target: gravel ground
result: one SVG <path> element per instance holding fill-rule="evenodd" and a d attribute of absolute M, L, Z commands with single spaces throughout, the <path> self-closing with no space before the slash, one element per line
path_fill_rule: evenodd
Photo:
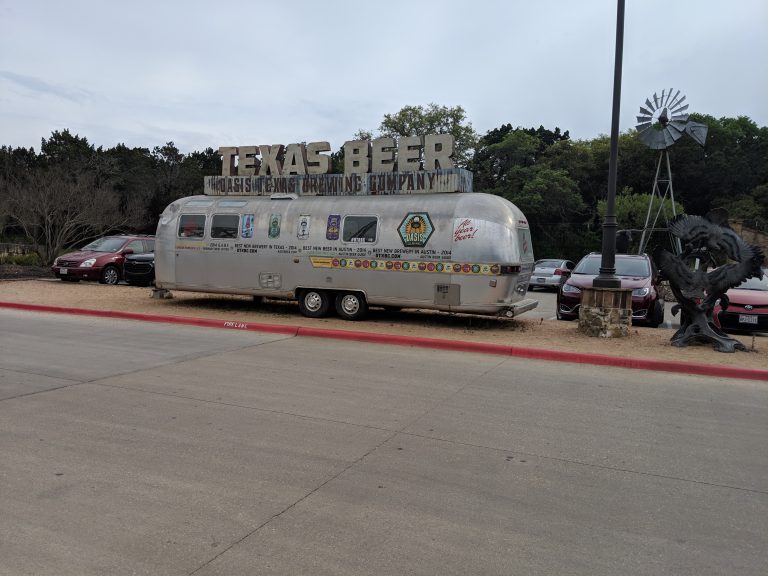
<path fill-rule="evenodd" d="M 603 339 L 585 336 L 578 329 L 578 323 L 534 318 L 527 319 L 525 313 L 516 319 L 442 313 L 422 310 L 408 310 L 389 312 L 373 308 L 366 321 L 350 322 L 334 317 L 311 319 L 301 316 L 295 303 L 275 300 L 257 304 L 249 297 L 174 291 L 172 300 L 151 299 L 151 289 L 125 285 L 109 286 L 93 282 L 70 283 L 56 280 L 48 269 L 17 271 L 0 265 L 0 302 L 11 302 L 166 315 L 209 318 L 259 324 L 272 324 L 311 327 L 490 343 L 533 348 L 602 354 L 614 356 L 645 358 L 768 369 L 768 335 L 736 335 L 752 352 L 727 354 L 715 352 L 710 345 L 698 345 L 681 348 L 672 347 L 669 341 L 674 331 L 662 328 L 632 327 L 628 338 Z"/>

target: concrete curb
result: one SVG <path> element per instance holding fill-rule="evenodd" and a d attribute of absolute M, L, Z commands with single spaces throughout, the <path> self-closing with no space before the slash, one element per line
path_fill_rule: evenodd
<path fill-rule="evenodd" d="M 166 316 L 108 310 L 98 310 L 5 302 L 0 302 L 0 308 L 101 317 L 229 329 L 356 341 L 467 352 L 502 355 L 540 360 L 556 361 L 709 376 L 768 381 L 768 370 L 662 360 L 617 357 L 605 355 L 538 349 L 495 344 L 400 336 L 365 332 L 266 324 L 177 316 Z"/>

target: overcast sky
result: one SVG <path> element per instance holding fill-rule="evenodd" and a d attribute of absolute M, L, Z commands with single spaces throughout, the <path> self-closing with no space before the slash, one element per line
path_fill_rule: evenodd
<path fill-rule="evenodd" d="M 116 2 L 105 0 L 0 0 L 0 145 L 35 147 L 54 130 L 68 129 L 98 146 L 153 147 L 172 140 L 184 153 L 211 147 L 328 140 L 335 151 L 359 129 L 376 131 L 384 115 L 408 105 L 462 105 L 475 130 L 482 134 L 503 124 L 569 130 L 572 137 L 586 140 L 611 131 L 617 0 L 231 0 L 227 2 L 166 0 Z M 633 128 L 640 105 L 655 92 L 672 87 L 685 93 L 693 111 L 720 117 L 750 116 L 761 127 L 768 123 L 768 0 L 626 0 L 620 130 Z"/>

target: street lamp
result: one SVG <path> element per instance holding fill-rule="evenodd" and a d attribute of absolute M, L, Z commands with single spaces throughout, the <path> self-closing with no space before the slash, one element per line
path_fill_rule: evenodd
<path fill-rule="evenodd" d="M 598 276 L 593 280 L 593 288 L 621 288 L 620 279 L 615 275 L 616 236 L 617 226 L 615 210 L 619 126 L 623 44 L 624 12 L 625 0 L 618 0 L 617 15 L 615 61 L 612 118 L 610 148 L 608 188 L 606 214 L 603 225 L 603 231 L 601 257 L 601 265 Z"/>

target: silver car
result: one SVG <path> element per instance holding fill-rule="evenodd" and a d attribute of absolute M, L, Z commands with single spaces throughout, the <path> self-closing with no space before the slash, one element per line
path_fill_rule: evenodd
<path fill-rule="evenodd" d="M 547 288 L 557 290 L 566 280 L 569 276 L 575 265 L 572 261 L 560 259 L 543 259 L 536 262 L 534 268 L 529 285 L 529 290 L 536 288 Z"/>

